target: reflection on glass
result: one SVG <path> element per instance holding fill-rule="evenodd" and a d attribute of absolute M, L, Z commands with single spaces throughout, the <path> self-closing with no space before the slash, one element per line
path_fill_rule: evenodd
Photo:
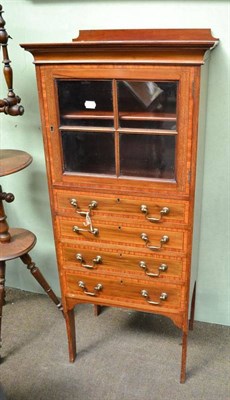
<path fill-rule="evenodd" d="M 175 149 L 176 141 L 175 136 L 165 136 L 161 135 L 157 136 L 138 134 L 120 134 L 120 175 L 127 176 L 168 179 L 175 179 Z"/>
<path fill-rule="evenodd" d="M 78 126 L 113 126 L 113 110 L 112 87 L 112 82 L 110 81 L 71 80 L 62 80 L 58 79 L 57 82 L 58 97 L 60 114 L 60 121 L 61 125 Z"/>
<path fill-rule="evenodd" d="M 139 119 L 121 118 L 120 121 L 120 127 L 123 128 L 145 129 L 163 130 L 167 130 L 176 131 L 176 121 L 172 120 L 173 121 L 167 121 L 161 120 L 163 121 L 159 121 L 148 119 Z"/>
<path fill-rule="evenodd" d="M 78 132 L 75 131 L 61 131 L 64 171 L 67 172 L 105 174 L 115 174 L 115 158 L 114 135 L 113 133 Z"/>
<path fill-rule="evenodd" d="M 127 128 L 159 129 L 172 130 L 176 130 L 176 108 L 177 86 L 177 82 L 164 82 L 142 81 L 118 81 L 118 103 L 120 127 Z"/>
<path fill-rule="evenodd" d="M 136 98 L 143 106 L 147 111 L 151 105 L 151 108 L 160 108 L 159 107 L 161 108 L 163 89 L 161 89 L 159 85 L 158 86 L 155 82 L 149 81 L 124 81 L 122 82 L 126 87 Z M 157 99 L 157 107 L 156 105 L 153 107 L 154 101 L 156 101 Z"/>

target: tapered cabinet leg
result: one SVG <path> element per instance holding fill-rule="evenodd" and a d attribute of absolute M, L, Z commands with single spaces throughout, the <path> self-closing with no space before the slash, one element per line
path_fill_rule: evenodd
<path fill-rule="evenodd" d="M 2 261 L 0 263 L 0 349 L 2 345 L 1 331 L 2 313 L 3 306 L 4 302 L 5 290 L 5 263 L 6 262 Z"/>
<path fill-rule="evenodd" d="M 30 271 L 33 276 L 48 295 L 50 298 L 62 312 L 63 309 L 62 305 L 61 303 L 47 282 L 42 274 L 39 269 L 32 260 L 28 253 L 20 257 L 22 261 L 27 267 Z"/>
<path fill-rule="evenodd" d="M 101 306 L 99 305 L 94 305 L 94 314 L 95 316 L 99 316 L 101 312 Z"/>
<path fill-rule="evenodd" d="M 196 292 L 196 283 L 195 281 L 193 292 L 191 304 L 190 318 L 189 321 L 189 330 L 193 330 L 194 321 L 195 309 Z"/>
<path fill-rule="evenodd" d="M 69 355 L 69 361 L 73 363 L 76 357 L 76 339 L 75 322 L 74 309 L 71 309 L 64 313 L 66 324 L 68 341 Z"/>
<path fill-rule="evenodd" d="M 186 379 L 186 367 L 187 349 L 187 332 L 183 332 L 182 339 L 182 351 L 181 366 L 181 370 L 180 383 L 184 383 Z"/>

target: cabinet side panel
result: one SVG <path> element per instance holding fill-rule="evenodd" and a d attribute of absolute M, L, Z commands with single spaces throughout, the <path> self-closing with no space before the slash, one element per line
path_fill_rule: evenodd
<path fill-rule="evenodd" d="M 199 117 L 198 124 L 198 139 L 197 154 L 196 177 L 195 195 L 194 214 L 193 239 L 192 248 L 192 266 L 191 270 L 190 291 L 190 300 L 192 297 L 193 289 L 197 278 L 199 257 L 200 232 L 201 224 L 202 199 L 203 189 L 203 167 L 204 163 L 205 141 L 206 115 L 207 102 L 208 82 L 208 59 L 206 62 L 201 68 L 200 87 Z M 194 102 L 196 102 L 196 98 L 194 96 Z M 191 306 L 191 301 L 189 303 Z"/>
<path fill-rule="evenodd" d="M 44 151 L 46 166 L 46 171 L 48 186 L 50 206 L 51 216 L 52 218 L 53 236 L 55 248 L 56 250 L 54 256 L 56 260 L 57 266 L 59 266 L 57 258 L 57 242 L 58 244 L 57 234 L 55 228 L 55 214 L 54 210 L 55 210 L 54 200 L 52 187 L 51 176 L 51 162 L 49 149 L 48 142 L 49 115 L 48 104 L 49 100 L 47 94 L 47 90 L 44 77 L 46 76 L 46 67 L 36 66 L 36 71 L 37 85 L 39 97 L 39 108 L 41 121 L 42 125 L 43 143 Z M 61 291 L 62 293 L 62 286 L 60 280 Z"/>
<path fill-rule="evenodd" d="M 50 159 L 48 148 L 48 135 L 47 131 L 48 127 L 48 115 L 49 115 L 47 103 L 48 104 L 46 89 L 46 88 L 44 84 L 44 80 L 45 72 L 44 68 L 37 66 L 36 67 L 36 73 L 37 83 L 39 103 L 39 108 L 42 127 L 43 141 L 44 152 L 46 164 L 47 179 L 48 181 L 49 189 L 50 191 L 51 185 Z M 52 200 L 51 197 L 50 200 Z"/>

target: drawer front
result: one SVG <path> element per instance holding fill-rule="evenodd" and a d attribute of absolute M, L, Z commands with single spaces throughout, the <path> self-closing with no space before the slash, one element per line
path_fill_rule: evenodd
<path fill-rule="evenodd" d="M 105 224 L 95 218 L 93 227 L 97 230 L 97 234 L 93 235 L 90 231 L 90 227 L 84 226 L 84 224 L 80 224 L 76 225 L 75 219 L 57 218 L 57 222 L 62 238 L 68 238 L 77 241 L 87 241 L 91 243 L 114 243 L 126 246 L 144 248 L 148 249 L 149 252 L 165 253 L 170 252 L 185 252 L 187 244 L 187 240 L 188 232 L 174 229 L 153 227 L 155 229 L 148 229 L 144 228 L 140 225 L 135 226 L 131 226 L 124 222 L 119 224 L 113 221 L 106 223 Z"/>
<path fill-rule="evenodd" d="M 188 224 L 188 202 L 176 201 L 165 199 L 142 197 L 134 197 L 110 195 L 103 195 L 92 193 L 86 193 L 71 191 L 66 191 L 56 190 L 54 193 L 56 209 L 59 215 L 63 215 L 75 217 L 78 215 L 77 211 L 88 211 L 92 201 L 96 201 L 96 207 L 91 212 L 93 217 L 107 218 L 108 215 L 116 217 L 120 216 L 128 219 L 133 218 L 140 221 L 148 221 L 149 223 L 182 224 Z"/>
<path fill-rule="evenodd" d="M 108 305 L 111 303 L 114 305 L 133 306 L 138 305 L 139 307 L 153 311 L 166 309 L 164 310 L 176 310 L 180 309 L 184 296 L 183 287 L 179 285 L 158 283 L 152 284 L 148 282 L 139 280 L 122 278 L 123 279 L 97 274 L 99 275 L 94 276 L 87 274 L 74 273 L 67 271 L 66 274 L 66 297 L 74 297 L 86 302 Z"/>
<path fill-rule="evenodd" d="M 61 247 L 62 257 L 64 268 L 73 269 L 84 273 L 86 271 L 96 271 L 103 274 L 106 273 L 119 274 L 119 276 L 124 275 L 141 279 L 153 280 L 182 279 L 182 271 L 185 271 L 186 260 L 179 257 L 164 257 L 146 252 L 130 252 L 119 246 L 107 248 L 98 246 L 90 247 L 85 244 L 74 246 L 68 243 L 63 243 Z"/>

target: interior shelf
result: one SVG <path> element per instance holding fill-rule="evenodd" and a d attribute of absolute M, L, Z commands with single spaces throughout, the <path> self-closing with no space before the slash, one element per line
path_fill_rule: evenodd
<path fill-rule="evenodd" d="M 132 120 L 137 121 L 141 120 L 160 121 L 176 121 L 176 114 L 170 113 L 160 113 L 140 112 L 132 112 L 126 113 L 128 112 L 124 113 L 119 113 L 119 116 L 121 120 Z"/>
<path fill-rule="evenodd" d="M 113 112 L 99 111 L 83 111 L 79 112 L 75 111 L 77 112 L 73 112 L 66 114 L 62 114 L 62 116 L 61 117 L 65 119 L 77 119 L 75 120 L 82 119 L 100 119 L 105 120 L 109 119 L 110 120 L 114 119 L 114 115 Z"/>

